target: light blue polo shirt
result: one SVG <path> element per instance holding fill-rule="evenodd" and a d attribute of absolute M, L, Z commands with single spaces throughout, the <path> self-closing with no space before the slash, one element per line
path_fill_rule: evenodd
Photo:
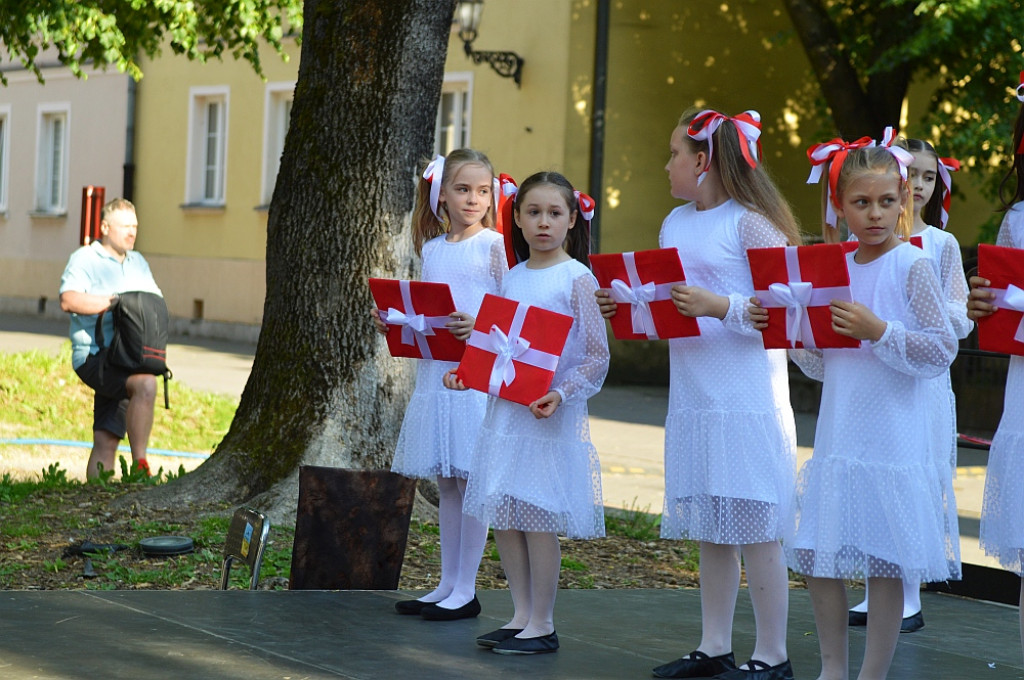
<path fill-rule="evenodd" d="M 90 245 L 79 248 L 70 257 L 61 279 L 60 292 L 71 291 L 102 295 L 109 295 L 131 291 L 143 291 L 162 295 L 143 256 L 133 250 L 127 252 L 124 261 L 120 262 L 106 251 L 99 241 L 93 241 Z M 100 348 L 95 341 L 95 326 L 98 315 L 82 315 L 70 313 L 70 337 L 72 344 L 72 365 L 76 369 L 84 363 L 90 354 L 97 354 Z M 103 335 L 107 343 L 113 334 L 113 322 L 110 314 L 105 314 L 103 321 Z"/>

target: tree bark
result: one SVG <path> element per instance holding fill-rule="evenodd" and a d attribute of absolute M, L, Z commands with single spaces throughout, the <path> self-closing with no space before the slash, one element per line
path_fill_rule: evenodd
<path fill-rule="evenodd" d="M 277 517 L 294 515 L 300 464 L 371 469 L 388 466 L 412 382 L 413 362 L 392 360 L 370 321 L 369 276 L 409 278 L 415 274 L 409 229 L 418 163 L 430 153 L 455 0 L 305 0 L 300 65 L 290 125 L 268 218 L 267 291 L 262 328 L 251 373 L 230 430 L 211 458 L 191 474 L 155 490 L 147 502 L 217 499 L 254 504 Z"/>

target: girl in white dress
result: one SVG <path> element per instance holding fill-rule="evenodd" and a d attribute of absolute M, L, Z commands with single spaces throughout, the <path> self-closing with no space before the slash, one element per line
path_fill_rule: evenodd
<path fill-rule="evenodd" d="M 395 602 L 399 614 L 419 615 L 428 620 L 451 620 L 476 616 L 481 611 L 475 592 L 476 576 L 487 536 L 487 526 L 474 517 L 463 515 L 463 502 L 473 451 L 486 406 L 486 396 L 475 392 L 457 393 L 444 389 L 443 375 L 458 363 L 418 359 L 415 390 L 407 406 L 391 470 L 408 477 L 436 479 L 438 485 L 441 556 L 441 579 L 436 589 L 418 599 Z M 475 315 L 485 293 L 497 294 L 507 266 L 502 236 L 491 228 L 494 223 L 493 166 L 484 154 L 470 149 L 459 149 L 434 159 L 420 179 L 413 219 L 414 246 L 422 258 L 422 281 L 448 283 L 457 309 Z M 466 320 L 456 313 L 447 325 L 455 332 L 466 327 Z M 387 332 L 374 309 L 372 314 L 379 331 Z"/>
<path fill-rule="evenodd" d="M 588 267 L 589 232 L 572 185 L 559 173 L 547 172 L 531 175 L 519 188 L 514 205 L 513 245 L 522 262 L 508 272 L 501 285 L 501 296 L 574 317 L 573 324 L 554 375 L 550 391 L 528 406 L 493 397 L 489 398 L 486 415 L 476 447 L 464 507 L 466 512 L 491 525 L 514 603 L 514 616 L 505 626 L 478 638 L 477 643 L 501 654 L 536 654 L 556 651 L 559 645 L 552 618 L 560 571 L 559 533 L 570 538 L 593 538 L 605 535 L 599 460 L 589 434 L 587 400 L 599 391 L 608 370 L 609 354 L 604 322 L 593 298 L 598 285 Z M 453 389 L 466 389 L 453 370 L 445 376 L 445 385 Z"/>
<path fill-rule="evenodd" d="M 980 530 L 980 543 L 986 554 L 996 557 L 1004 568 L 1024 577 L 1024 447 L 1024 356 L 1011 356 L 1006 382 L 1003 412 L 989 452 Z M 1001 185 L 1001 195 L 1006 212 L 997 237 L 997 245 L 1024 249 L 1024 81 L 1016 93 L 1022 105 L 1015 123 L 1013 142 L 1014 153 L 1012 165 Z M 969 316 L 975 320 L 993 313 L 995 294 L 986 288 L 992 283 L 980 277 L 972 277 L 970 283 Z M 1024 606 L 1020 610 L 1021 644 L 1024 649 Z M 1009 186 L 1013 191 L 1009 199 L 1003 198 L 1002 189 Z M 1024 605 L 1024 584 L 1022 579 L 1020 603 Z"/>
<path fill-rule="evenodd" d="M 701 641 L 693 652 L 653 669 L 656 677 L 681 678 L 716 676 L 752 680 L 791 680 L 786 641 L 789 581 L 781 541 L 795 481 L 795 425 L 790 403 L 786 351 L 764 349 L 760 332 L 753 327 L 745 310 L 754 288 L 746 254 L 748 248 L 800 245 L 802 236 L 787 204 L 758 161 L 759 116 L 753 111 L 731 118 L 713 111 L 686 111 L 670 137 L 668 171 L 672 196 L 691 202 L 672 211 L 662 224 L 660 246 L 677 247 L 688 285 L 674 288 L 672 295 L 680 314 L 698 318 L 701 336 L 670 340 L 670 398 L 665 430 L 665 505 L 661 528 L 662 538 L 699 540 L 702 618 Z M 737 668 L 732 645 L 733 620 L 743 560 L 755 615 L 756 641 L 750 661 Z M 597 297 L 605 317 L 614 315 L 616 307 L 606 290 Z"/>
<path fill-rule="evenodd" d="M 931 451 L 930 418 L 923 417 L 929 404 L 928 379 L 943 375 L 958 351 L 939 281 L 925 252 L 901 240 L 912 224 L 911 203 L 903 174 L 911 159 L 905 149 L 880 147 L 851 150 L 842 165 L 830 195 L 836 213 L 859 239 L 857 250 L 847 254 L 854 302 L 832 301 L 832 327 L 837 333 L 863 341 L 858 349 L 791 350 L 791 355 L 809 377 L 824 381 L 813 455 L 800 472 L 792 535 L 785 540 L 789 567 L 808 578 L 823 664 L 819 680 L 846 680 L 848 674 L 847 597 L 843 579 L 864 578 L 870 583 L 867 639 L 859 680 L 885 678 L 893 656 L 902 618 L 902 581 L 944 581 L 959 573 L 959 564 L 946 539 L 943 485 Z M 750 314 L 760 326 L 768 314 L 755 305 Z M 827 225 L 826 240 L 835 240 L 838 231 Z"/>
<path fill-rule="evenodd" d="M 911 153 L 913 160 L 908 169 L 908 181 L 916 210 L 910 236 L 921 238 L 923 249 L 940 281 L 951 326 L 958 339 L 966 338 L 974 327 L 967 315 L 966 306 L 968 291 L 959 244 L 953 234 L 944 230 L 946 226 L 945 208 L 951 188 L 948 169 L 944 167 L 933 146 L 924 140 L 909 139 L 896 141 Z M 934 458 L 944 485 L 944 502 L 949 548 L 959 562 L 959 538 L 956 501 L 952 486 L 956 470 L 957 445 L 956 408 L 949 370 L 929 380 L 931 403 L 927 412 L 933 423 L 930 429 Z M 903 619 L 900 632 L 914 632 L 924 626 L 920 595 L 920 582 L 907 580 L 904 584 Z M 866 595 L 864 601 L 853 607 L 849 619 L 850 625 L 866 625 L 868 604 Z"/>

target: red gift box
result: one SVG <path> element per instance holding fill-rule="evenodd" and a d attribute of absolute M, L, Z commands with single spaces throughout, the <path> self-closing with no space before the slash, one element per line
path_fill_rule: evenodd
<path fill-rule="evenodd" d="M 456 374 L 467 387 L 518 403 L 528 405 L 548 392 L 562 351 L 573 323 L 573 317 L 486 293 Z"/>
<path fill-rule="evenodd" d="M 997 295 L 993 304 L 998 308 L 995 312 L 978 320 L 978 331 L 979 347 L 984 350 L 1024 356 L 1024 279 L 1024 250 L 1020 249 L 982 244 L 978 246 L 978 275 L 990 281 L 989 289 Z"/>
<path fill-rule="evenodd" d="M 460 361 L 466 345 L 454 336 L 444 325 L 451 320 L 449 315 L 456 310 L 448 284 L 431 282 L 369 278 L 369 285 L 381 319 L 389 327 L 386 338 L 391 356 L 451 361 Z"/>
<path fill-rule="evenodd" d="M 671 288 L 675 285 L 685 285 L 684 271 L 676 248 L 661 249 L 611 254 L 589 255 L 594 274 L 602 288 L 610 290 L 613 299 L 618 305 L 618 311 L 611 321 L 614 337 L 626 340 L 649 340 L 696 336 L 700 335 L 697 319 L 680 315 L 671 298 Z"/>
<path fill-rule="evenodd" d="M 852 301 L 849 276 L 843 244 L 836 244 L 749 249 L 747 253 L 756 296 L 769 313 L 768 327 L 762 331 L 764 348 L 853 348 L 861 346 L 859 340 L 837 334 L 831 327 L 830 301 L 834 299 Z"/>
<path fill-rule="evenodd" d="M 857 249 L 859 242 L 856 240 L 849 240 L 841 243 L 841 244 L 845 253 L 851 252 Z M 923 239 L 920 235 L 910 236 L 909 242 L 913 245 L 923 250 Z"/>

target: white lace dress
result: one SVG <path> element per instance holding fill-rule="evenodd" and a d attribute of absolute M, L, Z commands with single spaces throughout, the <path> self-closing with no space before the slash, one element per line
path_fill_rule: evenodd
<path fill-rule="evenodd" d="M 497 529 L 558 533 L 573 538 L 591 538 L 605 535 L 599 457 L 590 439 L 587 400 L 599 391 L 608 370 L 609 354 L 605 325 L 594 296 L 598 284 L 588 268 L 573 259 L 542 269 L 530 269 L 523 262 L 505 274 L 501 296 L 571 316 L 575 319 L 550 387 L 561 393 L 563 401 L 550 418 L 536 419 L 525 405 L 488 396 L 487 412 L 476 447 L 463 509 Z"/>
<path fill-rule="evenodd" d="M 864 342 L 859 349 L 795 350 L 790 354 L 808 376 L 824 382 L 813 455 L 800 471 L 792 536 L 785 541 L 788 564 L 796 572 L 825 578 L 901 577 L 908 581 L 941 581 L 959 578 L 960 564 L 948 541 L 943 503 L 943 482 L 932 453 L 931 420 L 925 415 L 930 402 L 928 379 L 943 375 L 958 352 L 940 284 L 926 255 L 916 247 L 903 243 L 869 264 L 856 264 L 853 252 L 847 255 L 853 299 L 863 304 L 888 325 L 878 343 Z"/>
<path fill-rule="evenodd" d="M 786 246 L 785 237 L 766 219 L 731 200 L 710 210 L 698 211 L 693 203 L 674 209 L 664 221 L 660 236 L 660 247 L 678 247 L 687 282 L 730 297 L 730 308 L 724 321 L 699 317 L 700 337 L 670 339 L 670 398 L 665 430 L 665 503 L 660 535 L 665 538 L 683 538 L 732 545 L 766 542 L 781 539 L 793 494 L 795 473 L 795 425 L 790 403 L 786 351 L 764 349 L 760 332 L 751 326 L 745 310 L 754 290 L 746 254 L 748 248 Z"/>
<path fill-rule="evenodd" d="M 958 562 L 960 551 L 957 506 L 952 482 L 956 475 L 957 453 L 956 402 L 948 369 L 940 376 L 928 379 L 931 404 L 926 411 L 933 419 L 931 430 L 934 457 L 943 485 L 943 497 L 950 550 L 954 552 Z M 953 332 L 958 339 L 966 338 L 973 329 L 973 323 L 967 316 L 966 302 L 969 290 L 964 272 L 960 247 L 953 234 L 928 225 L 923 231 L 914 236 L 921 236 L 923 250 L 928 257 L 939 280 Z"/>
<path fill-rule="evenodd" d="M 422 478 L 451 477 L 466 478 L 470 471 L 472 454 L 486 406 L 486 395 L 472 391 L 459 392 L 446 389 L 442 381 L 443 375 L 450 369 L 457 367 L 458 363 L 432 360 L 418 360 L 415 387 L 405 413 L 391 470 L 404 476 Z M 485 293 L 497 294 L 507 267 L 502 235 L 490 229 L 485 229 L 465 240 L 450 242 L 443 234 L 425 243 L 422 250 L 422 281 L 449 283 L 456 309 L 476 316 Z"/>
<path fill-rule="evenodd" d="M 1024 577 L 1024 356 L 1011 356 L 1006 382 L 1003 412 L 989 454 L 980 531 L 980 543 L 985 553 L 996 558 L 1004 568 Z M 1024 203 L 1018 202 L 1005 215 L 997 240 L 997 245 L 1024 249 Z"/>

